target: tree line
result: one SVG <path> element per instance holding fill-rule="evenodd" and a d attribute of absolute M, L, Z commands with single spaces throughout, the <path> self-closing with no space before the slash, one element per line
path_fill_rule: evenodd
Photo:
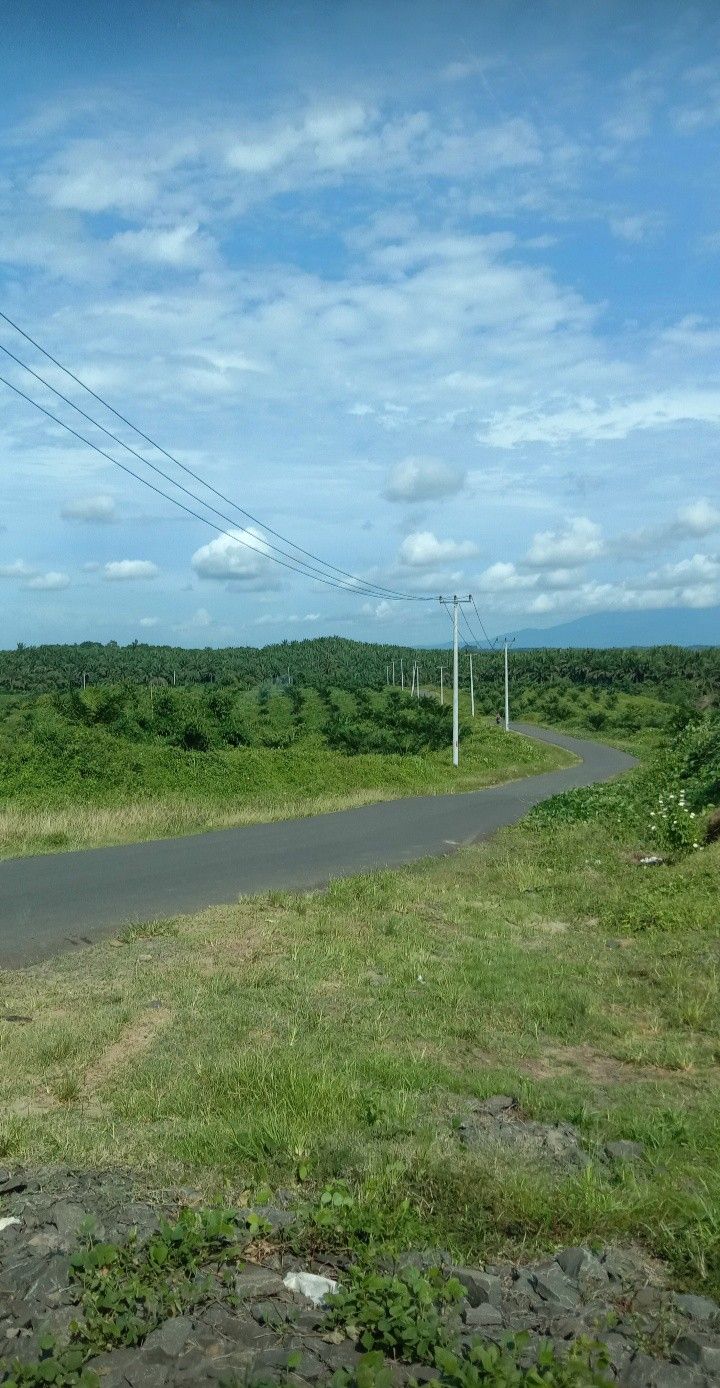
<path fill-rule="evenodd" d="M 283 681 L 321 688 L 331 685 L 350 689 L 383 686 L 393 659 L 399 684 L 401 658 L 408 680 L 414 662 L 419 661 L 422 684 L 438 684 L 438 664 L 449 664 L 448 648 L 416 648 L 355 641 L 340 637 L 327 637 L 297 641 L 286 641 L 260 648 L 247 646 L 202 649 L 151 645 L 135 642 L 126 646 L 88 642 L 72 645 L 19 646 L 14 650 L 0 651 L 0 693 L 35 694 L 64 691 L 90 684 L 224 685 L 248 690 L 264 682 Z M 720 689 L 720 646 L 696 649 L 669 646 L 626 649 L 512 649 L 511 658 L 513 688 L 517 690 L 566 682 L 601 689 L 654 693 L 676 702 L 717 703 Z M 503 678 L 501 650 L 473 651 L 476 685 L 491 701 L 501 698 Z M 469 679 L 468 651 L 461 653 L 461 680 Z"/>

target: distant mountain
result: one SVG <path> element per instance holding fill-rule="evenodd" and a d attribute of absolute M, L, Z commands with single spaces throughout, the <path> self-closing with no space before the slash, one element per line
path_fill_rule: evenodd
<path fill-rule="evenodd" d="M 526 648 L 551 647 L 575 647 L 592 648 L 615 647 L 637 647 L 661 645 L 696 646 L 720 646 L 720 607 L 701 609 L 686 609 L 680 608 L 637 611 L 595 613 L 543 629 L 527 628 L 515 633 L 516 646 Z"/>

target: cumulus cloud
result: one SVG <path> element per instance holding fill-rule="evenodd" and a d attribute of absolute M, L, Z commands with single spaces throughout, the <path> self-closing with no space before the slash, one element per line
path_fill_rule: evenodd
<path fill-rule="evenodd" d="M 387 500 L 409 503 L 438 499 L 458 493 L 465 486 L 466 470 L 436 459 L 427 457 L 407 457 L 393 467 L 388 476 L 384 494 Z"/>
<path fill-rule="evenodd" d="M 705 498 L 701 498 L 680 508 L 674 518 L 667 522 L 620 535 L 609 547 L 615 555 L 630 558 L 670 547 L 683 541 L 704 538 L 720 530 L 720 510 Z"/>
<path fill-rule="evenodd" d="M 68 574 L 58 571 L 49 571 L 49 572 L 37 574 L 32 577 L 23 585 L 26 589 L 38 591 L 59 591 L 68 587 L 71 581 Z"/>
<path fill-rule="evenodd" d="M 116 501 L 112 496 L 103 494 L 80 499 L 66 503 L 61 510 L 62 519 L 90 523 L 115 523 L 119 518 Z"/>
<path fill-rule="evenodd" d="M 477 546 L 471 541 L 440 540 L 431 531 L 418 531 L 407 535 L 400 546 L 399 555 L 400 563 L 407 566 L 422 568 L 473 557 L 477 554 Z"/>
<path fill-rule="evenodd" d="M 570 521 L 564 529 L 555 531 L 547 530 L 536 534 L 523 562 L 530 568 L 574 567 L 598 558 L 605 552 L 600 526 L 583 516 Z"/>
<path fill-rule="evenodd" d="M 144 616 L 139 619 L 139 626 L 146 628 L 153 628 L 159 625 L 160 618 L 150 616 Z"/>
<path fill-rule="evenodd" d="M 31 578 L 36 571 L 22 560 L 19 559 L 11 563 L 0 565 L 0 578 Z"/>
<path fill-rule="evenodd" d="M 146 560 L 138 560 L 125 559 L 117 561 L 110 561 L 103 566 L 103 578 L 107 581 L 129 581 L 153 579 L 157 577 L 160 571 L 158 567 L 154 562 Z"/>
<path fill-rule="evenodd" d="M 191 558 L 191 566 L 201 579 L 215 580 L 256 588 L 277 586 L 277 577 L 269 557 L 269 547 L 259 532 L 251 527 L 220 535 L 194 552 Z"/>

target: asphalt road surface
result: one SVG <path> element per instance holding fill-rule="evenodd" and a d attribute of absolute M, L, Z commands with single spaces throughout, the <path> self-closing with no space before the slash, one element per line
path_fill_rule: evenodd
<path fill-rule="evenodd" d="M 533 805 L 559 792 L 611 778 L 635 764 L 632 757 L 599 743 L 577 739 L 518 723 L 513 730 L 576 752 L 583 761 L 565 770 L 535 776 L 474 792 L 406 798 L 313 817 L 233 828 L 194 836 L 0 861 L 0 967 L 20 967 L 80 946 L 132 924 L 196 911 L 270 889 L 310 889 L 335 878 L 377 868 L 400 866 L 484 837 L 520 819 Z"/>

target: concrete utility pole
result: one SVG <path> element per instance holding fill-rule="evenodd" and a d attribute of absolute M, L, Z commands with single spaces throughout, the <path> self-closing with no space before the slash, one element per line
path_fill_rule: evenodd
<path fill-rule="evenodd" d="M 412 674 L 411 697 L 414 695 L 415 691 L 416 667 L 417 668 L 415 663 L 413 663 Z"/>
<path fill-rule="evenodd" d="M 82 674 L 82 688 L 84 692 L 86 688 L 87 672 L 83 671 Z"/>
<path fill-rule="evenodd" d="M 514 643 L 515 637 L 510 642 L 506 636 L 504 639 L 504 721 L 505 732 L 509 732 L 509 675 L 508 654 L 509 646 Z"/>
<path fill-rule="evenodd" d="M 395 675 L 395 661 L 393 658 L 392 663 L 392 684 L 394 687 L 396 682 Z"/>
<path fill-rule="evenodd" d="M 416 696 L 419 701 L 420 697 L 420 670 L 419 663 L 417 663 L 416 666 L 417 677 L 416 682 Z"/>
<path fill-rule="evenodd" d="M 466 598 L 460 598 L 453 594 L 452 603 L 453 643 L 453 764 L 456 768 L 459 763 L 459 663 L 458 640 L 459 612 L 460 604 L 472 602 L 471 594 Z M 440 597 L 440 602 L 445 605 L 449 600 Z"/>
<path fill-rule="evenodd" d="M 390 668 L 388 663 L 386 666 L 386 685 L 389 685 L 390 681 Z"/>
<path fill-rule="evenodd" d="M 400 661 L 401 688 L 404 690 L 405 685 L 404 684 L 404 667 L 403 658 L 401 658 Z"/>
<path fill-rule="evenodd" d="M 471 708 L 471 714 L 474 719 L 475 717 L 475 702 L 474 687 L 473 674 L 472 653 L 469 654 L 470 676 L 470 686 Z"/>
<path fill-rule="evenodd" d="M 442 707 L 444 704 L 444 671 L 447 667 L 442 666 L 438 667 L 440 674 L 440 701 Z"/>

